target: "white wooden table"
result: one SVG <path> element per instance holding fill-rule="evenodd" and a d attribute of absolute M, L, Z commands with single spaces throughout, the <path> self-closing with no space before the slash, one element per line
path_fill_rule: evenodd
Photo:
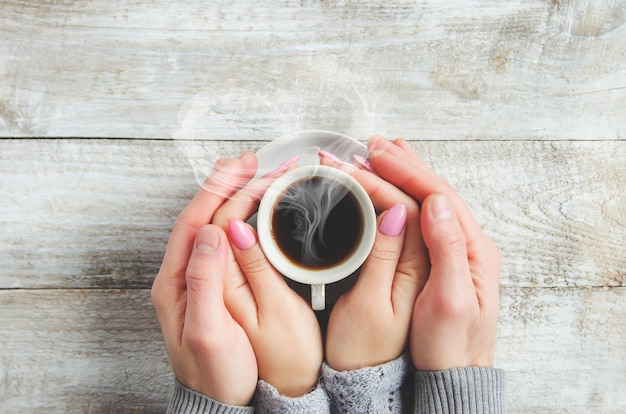
<path fill-rule="evenodd" d="M 163 412 L 174 383 L 149 295 L 175 217 L 197 189 L 192 165 L 262 147 L 270 139 L 302 129 L 330 129 L 365 140 L 372 133 L 406 137 L 432 166 L 456 186 L 505 256 L 496 364 L 508 371 L 508 405 L 511 413 L 626 413 L 626 0 L 433 1 L 226 1 L 8 1 L 0 1 L 0 413 Z"/>

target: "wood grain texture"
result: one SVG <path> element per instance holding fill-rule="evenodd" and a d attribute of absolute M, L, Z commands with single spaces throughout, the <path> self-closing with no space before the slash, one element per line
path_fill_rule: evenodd
<path fill-rule="evenodd" d="M 515 413 L 619 413 L 626 410 L 626 396 L 623 391 L 626 380 L 626 361 L 622 356 L 626 350 L 626 289 L 622 288 L 505 288 L 501 290 L 501 309 L 496 357 L 496 365 L 501 366 L 507 370 L 507 394 L 509 411 Z"/>
<path fill-rule="evenodd" d="M 68 412 L 147 413 L 163 412 L 173 388 L 173 380 L 148 290 L 68 290 L 0 290 L 0 408 L 10 413 L 64 413 Z M 619 413 L 626 410 L 626 397 L 622 391 L 626 379 L 626 334 L 623 329 L 626 318 L 626 288 L 502 288 L 501 309 L 496 355 L 497 365 L 507 370 L 509 413 Z"/>
<path fill-rule="evenodd" d="M 360 1 L 242 2 L 233 1 L 141 2 L 132 0 L 88 2 L 3 0 L 0 9 L 0 137 L 110 137 L 169 138 L 180 135 L 205 138 L 265 140 L 300 129 L 332 129 L 365 139 L 369 134 L 408 135 L 416 139 L 511 139 L 582 140 L 623 139 L 626 129 L 626 1 L 540 0 L 520 1 L 401 1 L 384 3 Z"/>
<path fill-rule="evenodd" d="M 626 411 L 626 255 L 626 0 L 483 0 L 369 2 L 362 0 L 264 2 L 216 1 L 46 1 L 0 0 L 0 413 L 163 413 L 174 383 L 149 293 L 175 218 L 199 187 L 196 182 L 219 156 L 232 157 L 282 135 L 304 129 L 332 129 L 364 140 L 374 133 L 407 138 L 429 164 L 456 187 L 504 255 L 496 363 L 507 371 L 508 404 L 510 413 L 622 413 Z"/>
<path fill-rule="evenodd" d="M 0 235 L 0 288 L 148 288 L 158 270 L 173 221 L 198 188 L 188 161 L 176 144 L 214 158 L 219 155 L 238 156 L 243 150 L 260 148 L 262 142 L 215 143 L 121 140 L 0 140 L 0 221 L 3 231 Z M 506 260 L 501 283 L 513 286 L 626 286 L 626 258 L 622 252 L 626 238 L 626 141 L 609 142 L 508 142 L 495 144 L 491 142 L 413 142 L 415 147 L 439 174 L 449 179 L 465 198 L 485 230 L 502 249 Z"/>
<path fill-rule="evenodd" d="M 149 290 L 103 290 L 71 291 L 57 290 L 0 291 L 0 411 L 8 413 L 162 413 L 173 388 L 173 379 L 155 313 L 151 307 Z"/>

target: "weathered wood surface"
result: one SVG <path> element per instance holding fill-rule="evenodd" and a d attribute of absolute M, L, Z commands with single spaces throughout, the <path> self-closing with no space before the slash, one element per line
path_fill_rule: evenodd
<path fill-rule="evenodd" d="M 362 1 L 240 2 L 231 0 L 174 2 L 102 1 L 31 2 L 0 0 L 0 136 L 40 136 L 169 138 L 175 134 L 179 126 L 177 115 L 181 108 L 200 107 L 210 120 L 189 133 L 216 139 L 268 139 L 293 130 L 322 128 L 351 133 L 361 139 L 374 132 L 431 139 L 622 139 L 626 134 L 626 8 L 625 0 L 585 1 L 581 0 L 479 1 L 424 1 L 372 2 Z"/>
<path fill-rule="evenodd" d="M 149 295 L 149 287 L 159 267 L 173 220 L 198 187 L 187 157 L 235 156 L 245 149 L 257 150 L 268 140 L 300 129 L 332 129 L 364 140 L 372 133 L 406 137 L 436 171 L 450 180 L 467 200 L 482 226 L 502 249 L 505 257 L 496 364 L 509 371 L 508 406 L 512 413 L 621 413 L 626 411 L 626 161 L 626 0 L 588 1 L 582 0 L 370 2 L 364 1 L 239 2 L 41 1 L 0 0 L 0 412 L 33 413 L 163 412 L 173 381 Z"/>
<path fill-rule="evenodd" d="M 236 156 L 246 149 L 257 150 L 264 142 L 202 143 L 126 140 L 0 140 L 0 222 L 3 230 L 0 237 L 0 288 L 148 288 L 158 269 L 171 227 L 176 217 L 198 188 L 188 161 L 176 144 L 204 153 Z M 480 222 L 504 252 L 505 260 L 502 283 L 508 286 L 626 286 L 626 257 L 623 253 L 626 237 L 626 141 L 600 142 L 420 142 L 412 143 L 438 173 L 449 179 L 465 197 Z"/>
<path fill-rule="evenodd" d="M 0 290 L 0 359 L 1 403 L 6 412 L 25 413 L 36 411 L 50 413 L 85 412 L 163 412 L 173 386 L 173 380 L 148 290 L 56 290 Z M 626 333 L 623 328 L 626 320 L 626 288 L 519 288 L 507 287 L 502 290 L 502 308 L 499 327 L 496 364 L 507 370 L 510 413 L 620 413 L 624 411 L 623 385 L 626 380 Z"/>
<path fill-rule="evenodd" d="M 3 231 L 0 235 L 0 289 L 0 295 L 1 357 L 4 404 L 17 412 L 39 408 L 46 411 L 121 412 L 160 412 L 170 393 L 172 379 L 147 291 L 158 268 L 173 220 L 197 188 L 189 162 L 176 145 L 200 149 L 199 143 L 163 141 L 113 140 L 36 140 L 0 141 L 0 208 Z M 412 144 L 435 169 L 457 186 L 494 240 L 502 247 L 505 257 L 497 362 L 510 373 L 508 402 L 512 412 L 618 412 L 626 407 L 622 386 L 626 383 L 626 330 L 626 263 L 622 252 L 626 235 L 625 142 L 446 142 L 421 142 Z M 202 142 L 201 148 L 209 153 L 235 156 L 245 149 L 258 149 L 264 142 Z"/>

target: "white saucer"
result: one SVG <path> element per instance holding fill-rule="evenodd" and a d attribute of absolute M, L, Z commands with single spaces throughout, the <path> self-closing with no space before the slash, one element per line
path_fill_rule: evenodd
<path fill-rule="evenodd" d="M 257 152 L 258 166 L 257 176 L 261 176 L 275 169 L 283 162 L 296 155 L 300 157 L 298 161 L 298 166 L 313 165 L 319 164 L 318 152 L 320 149 L 332 153 L 340 159 L 349 163 L 353 162 L 353 155 L 358 155 L 364 158 L 368 157 L 367 146 L 355 139 L 343 134 L 331 131 L 321 130 L 308 130 L 285 135 L 270 142 Z"/>

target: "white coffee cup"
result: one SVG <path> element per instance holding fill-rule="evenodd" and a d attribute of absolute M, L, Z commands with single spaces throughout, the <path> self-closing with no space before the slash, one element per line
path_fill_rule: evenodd
<path fill-rule="evenodd" d="M 318 165 L 308 165 L 291 170 L 274 181 L 261 200 L 257 216 L 257 229 L 259 242 L 268 260 L 283 276 L 300 283 L 311 285 L 311 307 L 316 310 L 323 310 L 326 304 L 325 293 L 325 285 L 344 279 L 358 270 L 371 252 L 376 234 L 376 214 L 369 195 L 357 181 L 345 172 L 335 168 Z M 314 229 L 319 217 L 324 216 L 323 210 L 333 211 L 328 218 L 325 231 L 328 237 L 323 241 L 318 229 Z M 326 257 L 322 257 L 325 251 L 329 255 L 341 254 L 329 262 Z M 332 193 L 325 191 L 327 185 L 331 186 Z M 333 243 L 339 243 L 336 249 L 331 248 Z M 302 233 L 303 225 L 308 232 Z M 283 228 L 275 229 L 275 224 Z M 357 216 L 350 214 L 354 210 Z M 337 205 L 340 199 L 343 204 Z M 315 251 L 310 252 L 312 246 Z"/>

